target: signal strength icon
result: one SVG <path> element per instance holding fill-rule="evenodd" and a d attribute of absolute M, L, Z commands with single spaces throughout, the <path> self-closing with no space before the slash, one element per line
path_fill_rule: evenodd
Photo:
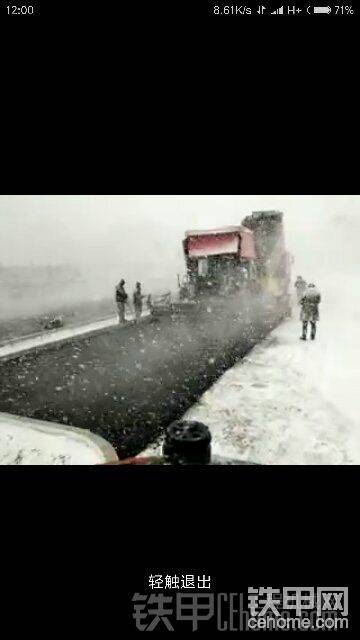
<path fill-rule="evenodd" d="M 281 7 L 276 10 L 270 13 L 273 14 L 278 14 L 280 15 L 284 13 L 284 9 L 282 5 Z"/>

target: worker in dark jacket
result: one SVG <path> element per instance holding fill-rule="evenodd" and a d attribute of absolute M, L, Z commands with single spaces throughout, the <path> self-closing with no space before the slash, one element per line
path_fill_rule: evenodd
<path fill-rule="evenodd" d="M 302 334 L 301 339 L 306 341 L 307 337 L 308 322 L 310 321 L 311 327 L 311 340 L 315 339 L 316 331 L 316 323 L 319 319 L 319 305 L 321 298 L 319 291 L 316 288 L 311 282 L 306 289 L 300 301 L 301 308 L 300 319 L 302 323 Z"/>
<path fill-rule="evenodd" d="M 135 317 L 137 321 L 141 316 L 142 314 L 142 305 L 143 305 L 142 301 L 145 296 L 142 295 L 141 288 L 141 283 L 137 281 L 135 290 L 133 294 L 133 301 L 135 312 Z"/>
<path fill-rule="evenodd" d="M 116 302 L 118 310 L 120 324 L 125 324 L 125 305 L 127 301 L 128 297 L 127 292 L 126 294 L 124 286 L 125 282 L 122 278 L 119 283 L 116 287 L 115 298 L 116 296 Z"/>
<path fill-rule="evenodd" d="M 300 304 L 301 299 L 306 289 L 307 284 L 305 280 L 300 276 L 297 276 L 297 278 L 294 285 L 295 286 L 298 304 Z"/>

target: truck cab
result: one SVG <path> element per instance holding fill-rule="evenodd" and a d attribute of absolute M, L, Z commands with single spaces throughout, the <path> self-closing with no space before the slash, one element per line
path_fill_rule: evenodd
<path fill-rule="evenodd" d="M 234 226 L 209 230 L 187 231 L 183 243 L 187 271 L 190 284 L 193 288 L 195 297 L 200 297 L 206 295 L 225 295 L 231 291 L 235 291 L 240 288 L 253 272 L 251 267 L 256 257 L 252 231 L 242 226 Z"/>

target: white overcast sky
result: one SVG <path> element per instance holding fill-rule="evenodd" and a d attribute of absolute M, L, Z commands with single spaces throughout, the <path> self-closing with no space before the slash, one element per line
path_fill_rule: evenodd
<path fill-rule="evenodd" d="M 100 284 L 124 277 L 131 284 L 138 279 L 151 286 L 154 277 L 171 286 L 176 284 L 176 273 L 183 271 L 182 240 L 185 229 L 239 224 L 245 215 L 255 210 L 266 209 L 279 209 L 285 213 L 285 229 L 287 244 L 295 259 L 294 274 L 301 273 L 308 279 L 316 280 L 333 269 L 346 273 L 356 271 L 358 267 L 358 249 L 360 245 L 360 196 L 255 196 L 11 196 L 0 196 L 0 262 L 4 265 L 16 264 L 71 263 L 81 268 L 82 272 Z"/>

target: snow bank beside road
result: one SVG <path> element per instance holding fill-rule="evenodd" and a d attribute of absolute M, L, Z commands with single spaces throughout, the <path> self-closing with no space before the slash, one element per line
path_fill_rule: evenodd
<path fill-rule="evenodd" d="M 360 386 L 359 350 L 360 346 L 360 333 L 346 331 L 346 319 L 343 318 L 344 331 L 340 333 L 336 329 L 339 319 L 334 311 L 330 314 L 331 300 L 324 307 L 316 341 L 303 342 L 299 340 L 300 324 L 297 318 L 285 322 L 238 364 L 227 372 L 186 414 L 187 418 L 202 421 L 210 427 L 213 439 L 213 453 L 266 464 L 343 464 L 360 463 L 360 445 L 359 432 L 360 398 L 354 394 Z"/>
<path fill-rule="evenodd" d="M 14 355 L 27 350 L 51 344 L 104 329 L 114 326 L 120 326 L 118 316 L 113 316 L 108 318 L 76 327 L 72 327 L 60 329 L 53 329 L 31 336 L 25 337 L 8 342 L 0 346 L 0 358 Z M 125 317 L 127 321 L 131 321 L 135 320 L 135 315 L 127 313 Z M 142 313 L 142 317 L 146 317 L 150 315 L 148 310 Z"/>
<path fill-rule="evenodd" d="M 74 327 L 62 329 L 54 329 L 42 332 L 43 333 L 10 341 L 5 344 L 0 346 L 0 358 L 9 356 L 31 349 L 58 342 L 64 340 L 83 335 L 90 332 L 103 329 L 118 324 L 118 319 L 115 317 L 104 320 L 91 323 L 78 327 Z"/>

